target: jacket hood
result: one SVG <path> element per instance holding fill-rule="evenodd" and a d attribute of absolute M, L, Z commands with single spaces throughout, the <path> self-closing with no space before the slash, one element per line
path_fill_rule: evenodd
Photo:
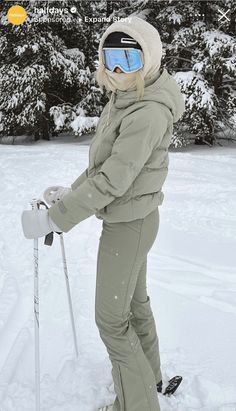
<path fill-rule="evenodd" d="M 183 95 L 177 82 L 172 75 L 168 72 L 166 68 L 163 68 L 154 78 L 146 80 L 145 81 L 144 95 L 141 101 L 155 101 L 166 106 L 172 114 L 173 118 L 173 122 L 176 123 L 181 117 L 185 110 L 185 101 Z M 125 108 L 138 101 L 137 100 L 136 90 L 124 91 L 118 90 L 115 92 L 108 91 L 107 94 L 110 99 L 109 104 L 109 108 L 108 119 L 109 121 L 109 115 L 112 103 L 117 108 Z"/>
<path fill-rule="evenodd" d="M 102 56 L 102 50 L 105 40 L 109 34 L 113 32 L 120 31 L 126 33 L 135 39 L 141 46 L 144 57 L 144 66 L 142 69 L 144 79 L 148 78 L 152 78 L 158 71 L 160 67 L 161 63 L 162 53 L 162 44 L 158 30 L 152 25 L 143 19 L 136 16 L 129 15 L 124 22 L 120 21 L 112 23 L 106 30 L 101 37 L 98 50 L 99 66 L 101 70 L 104 70 L 104 66 Z"/>

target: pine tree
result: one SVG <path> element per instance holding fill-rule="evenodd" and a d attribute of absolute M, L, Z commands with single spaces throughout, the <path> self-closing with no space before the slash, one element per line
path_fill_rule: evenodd
<path fill-rule="evenodd" d="M 235 93 L 232 85 L 235 80 L 236 61 L 235 56 L 235 32 L 233 28 L 233 15 L 235 15 L 235 4 L 231 0 L 215 2 L 199 1 L 182 3 L 174 1 L 169 1 L 168 5 L 158 12 L 158 18 L 161 36 L 165 43 L 165 63 L 167 68 L 174 75 L 186 97 L 186 109 L 183 119 L 183 128 L 194 135 L 196 145 L 203 143 L 212 145 L 216 140 L 215 133 L 231 122 L 232 126 L 233 110 L 235 106 Z M 218 19 L 219 15 L 218 8 L 225 12 L 230 8 L 231 18 L 220 25 Z"/>
<path fill-rule="evenodd" d="M 88 39 L 94 44 L 93 37 L 89 34 L 91 30 L 85 28 L 81 25 L 79 11 L 75 15 L 70 12 L 71 5 L 69 1 L 55 2 L 49 2 L 49 8 L 60 7 L 67 10 L 64 18 L 57 22 L 51 22 L 47 20 L 53 16 L 45 8 L 45 2 L 29 3 L 24 1 L 20 4 L 27 9 L 28 19 L 23 25 L 17 26 L 8 23 L 5 16 L 8 9 L 13 3 L 5 2 L 1 11 L 1 19 L 4 29 L 0 37 L 0 76 L 1 80 L 0 89 L 1 134 L 15 135 L 23 133 L 33 134 L 37 140 L 40 136 L 47 139 L 52 131 L 73 130 L 80 135 L 84 131 L 90 131 L 95 129 L 98 118 L 100 105 L 99 103 L 100 89 L 94 85 L 94 76 L 90 69 L 95 46 L 90 47 Z M 90 87 L 93 87 L 93 97 L 90 96 Z M 88 115 L 90 121 L 84 121 Z M 80 49 L 81 44 L 85 49 Z M 91 53 L 86 52 L 91 48 Z"/>

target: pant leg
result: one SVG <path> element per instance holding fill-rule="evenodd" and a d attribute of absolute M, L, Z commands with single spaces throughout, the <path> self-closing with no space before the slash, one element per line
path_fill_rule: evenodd
<path fill-rule="evenodd" d="M 135 290 L 131 303 L 131 310 L 132 314 L 130 318 L 130 321 L 135 330 L 135 331 L 139 338 L 143 351 L 147 358 L 155 376 L 156 383 L 159 383 L 162 379 L 159 346 L 159 341 L 156 330 L 156 326 L 154 317 L 152 312 L 150 298 L 147 294 L 146 276 L 147 268 L 147 257 L 142 264 L 139 272 Z"/>
<path fill-rule="evenodd" d="M 139 339 L 134 328 L 129 320 L 131 304 L 141 266 L 155 239 L 158 228 L 158 219 L 156 210 L 143 219 L 119 223 L 108 223 L 103 220 L 103 227 L 99 246 L 97 262 L 97 275 L 95 305 L 95 319 L 101 337 L 107 349 L 112 365 L 112 373 L 116 395 L 113 411 L 160 411 L 156 387 L 156 379 L 152 369 L 144 353 Z"/>

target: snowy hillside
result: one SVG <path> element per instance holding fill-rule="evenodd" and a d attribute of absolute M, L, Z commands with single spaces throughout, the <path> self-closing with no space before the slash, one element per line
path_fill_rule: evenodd
<path fill-rule="evenodd" d="M 233 146 L 226 148 L 192 148 L 170 153 L 170 163 L 169 174 L 164 187 L 165 199 L 160 209 L 160 230 L 148 258 L 148 289 L 159 335 L 164 383 L 175 374 L 183 375 L 183 382 L 176 394 L 170 398 L 159 395 L 161 411 L 236 411 L 236 371 L 235 362 L 236 330 L 235 325 L 236 313 L 236 150 Z M 42 197 L 44 189 L 51 185 L 70 185 L 87 166 L 89 142 L 59 138 L 51 142 L 39 141 L 31 145 L 0 146 L 1 177 L 0 182 L 1 199 L 0 204 L 1 225 L 0 238 L 0 411 L 34 411 L 34 327 L 33 304 L 33 241 L 24 239 L 19 218 L 24 208 L 30 208 L 29 201 L 34 197 Z M 106 349 L 100 338 L 94 317 L 96 262 L 97 251 L 102 222 L 93 216 L 81 223 L 64 236 L 79 348 L 79 359 L 75 360 L 73 342 L 59 240 L 57 234 L 52 247 L 43 246 L 43 238 L 39 242 L 41 391 L 41 411 L 95 411 L 101 406 L 113 401 L 115 395 L 106 388 L 112 383 L 111 367 Z"/>

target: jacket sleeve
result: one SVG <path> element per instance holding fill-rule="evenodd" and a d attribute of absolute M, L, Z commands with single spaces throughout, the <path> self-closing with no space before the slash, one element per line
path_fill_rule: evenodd
<path fill-rule="evenodd" d="M 94 176 L 88 178 L 74 190 L 66 195 L 57 203 L 49 209 L 49 215 L 56 224 L 63 232 L 67 232 L 77 224 L 95 213 L 110 203 L 117 197 L 122 196 L 128 189 L 140 172 L 151 154 L 154 148 L 160 144 L 168 126 L 168 116 L 165 110 L 155 106 L 150 105 L 148 107 L 136 110 L 123 118 L 119 131 L 119 134 L 113 145 L 111 154 L 103 164 L 98 173 Z"/>
<path fill-rule="evenodd" d="M 87 179 L 88 175 L 88 168 L 86 168 L 82 174 L 71 184 L 71 189 L 74 190 Z"/>

